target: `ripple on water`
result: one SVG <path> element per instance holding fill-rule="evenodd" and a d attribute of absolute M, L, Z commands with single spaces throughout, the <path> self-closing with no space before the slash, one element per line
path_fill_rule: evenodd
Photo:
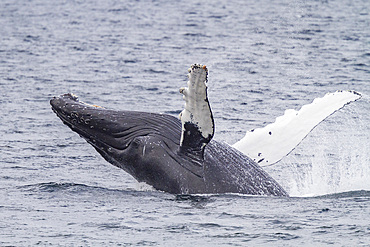
<path fill-rule="evenodd" d="M 7 23 L 0 28 L 0 186 L 0 246 L 64 245 L 69 246 L 296 246 L 334 245 L 353 246 L 368 245 L 369 224 L 368 220 L 370 195 L 367 180 L 347 179 L 347 186 L 358 184 L 355 190 L 333 190 L 341 193 L 328 194 L 323 189 L 337 185 L 321 181 L 317 191 L 328 195 L 316 197 L 271 198 L 236 195 L 171 195 L 138 187 L 134 179 L 121 170 L 110 165 L 87 144 L 58 120 L 50 109 L 49 98 L 69 92 L 79 95 L 81 99 L 114 109 L 162 112 L 177 116 L 184 107 L 177 89 L 186 85 L 186 69 L 193 63 L 206 64 L 209 69 L 209 99 L 213 109 L 218 140 L 234 143 L 248 130 L 263 126 L 283 114 L 285 109 L 297 108 L 328 92 L 351 89 L 369 96 L 369 51 L 363 48 L 369 45 L 368 8 L 367 1 L 234 1 L 230 2 L 208 1 L 124 1 L 65 1 L 5 1 L 0 2 L 0 23 Z M 339 123 L 348 123 L 351 131 L 346 140 L 355 140 L 349 145 L 351 152 L 331 169 L 335 175 L 353 175 L 360 163 L 366 176 L 369 156 L 359 154 L 367 152 L 368 101 L 358 102 L 354 111 L 361 120 L 362 127 L 346 114 L 340 116 Z M 327 151 L 331 158 L 345 153 L 343 140 L 335 138 L 343 134 L 342 130 L 329 137 L 329 143 L 339 143 L 338 147 Z M 294 182 L 285 169 L 276 168 L 268 171 L 288 187 Z M 305 159 L 322 144 L 326 136 L 325 132 L 319 132 L 317 141 L 300 155 Z M 305 177 L 304 169 L 309 162 L 297 162 L 293 169 L 302 181 L 313 181 L 315 177 Z M 335 163 L 320 161 L 322 175 Z M 298 182 L 299 194 L 313 194 L 312 190 L 305 192 Z M 338 165 L 352 163 L 352 168 Z M 329 131 L 336 130 L 329 122 Z"/>

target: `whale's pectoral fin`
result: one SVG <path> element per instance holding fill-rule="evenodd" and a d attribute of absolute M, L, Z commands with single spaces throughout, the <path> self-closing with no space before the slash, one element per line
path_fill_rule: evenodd
<path fill-rule="evenodd" d="M 271 165 L 279 161 L 288 154 L 321 122 L 329 116 L 346 105 L 362 97 L 359 93 L 352 91 L 338 91 L 334 93 L 327 93 L 324 97 L 315 99 L 311 104 L 305 105 L 298 111 L 294 110 L 286 110 L 284 115 L 277 118 L 275 122 L 266 126 L 266 127 L 246 132 L 246 136 L 232 146 L 253 159 L 262 166 Z"/>
<path fill-rule="evenodd" d="M 179 117 L 182 123 L 182 128 L 180 144 L 180 153 L 187 155 L 195 159 L 202 160 L 205 146 L 210 142 L 214 134 L 214 122 L 207 96 L 207 81 L 208 71 L 206 67 L 198 64 L 193 64 L 189 70 L 189 74 L 188 75 L 189 79 L 187 88 L 181 88 L 180 91 L 183 95 L 185 102 L 185 109 L 181 112 Z"/>

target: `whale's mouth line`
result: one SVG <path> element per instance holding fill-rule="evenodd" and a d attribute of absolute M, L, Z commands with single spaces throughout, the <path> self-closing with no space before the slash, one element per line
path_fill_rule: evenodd
<path fill-rule="evenodd" d="M 90 104 L 80 101 L 76 95 L 72 94 L 65 94 L 54 98 L 55 102 L 51 103 L 51 107 L 54 113 L 61 119 L 63 123 L 69 127 L 77 133 L 95 148 L 100 152 L 104 152 L 108 154 L 112 152 L 111 149 L 117 150 L 119 152 L 124 152 L 128 148 L 129 148 L 133 140 L 132 136 L 135 136 L 134 131 L 128 131 L 132 128 L 125 129 L 129 132 L 125 134 L 121 132 L 113 133 L 108 136 L 116 140 L 123 137 L 126 141 L 125 145 L 118 146 L 106 141 L 102 138 L 97 135 L 104 134 L 101 130 L 97 129 L 95 135 L 93 131 L 89 131 L 89 127 L 92 129 L 98 127 L 96 124 L 94 125 L 90 123 L 91 119 L 85 117 L 90 117 L 94 114 L 88 113 L 83 116 L 79 117 L 81 108 L 74 109 L 68 110 L 63 110 L 63 108 L 69 105 L 76 104 L 80 105 L 84 109 L 89 108 L 98 111 L 104 110 L 105 108 L 96 105 Z M 144 132 L 141 136 L 147 136 Z M 102 130 L 105 127 L 100 126 Z"/>
<path fill-rule="evenodd" d="M 111 155 L 112 151 L 110 153 L 109 150 L 111 148 L 115 149 L 120 152 L 124 152 L 131 144 L 132 140 L 128 140 L 130 141 L 123 147 L 125 148 L 120 148 L 114 147 L 106 142 L 87 132 L 78 126 L 73 124 L 71 120 L 70 122 L 67 114 L 62 111 L 60 113 L 52 104 L 52 109 L 57 116 L 62 120 L 62 122 L 73 130 L 78 134 L 96 149 L 99 153 L 113 164 L 118 167 L 122 169 L 130 174 L 132 174 L 128 166 L 124 166 L 120 164 L 119 160 L 118 160 L 113 156 Z"/>
<path fill-rule="evenodd" d="M 75 122 L 81 121 L 71 116 L 74 113 L 72 112 L 69 114 L 62 111 L 58 111 L 58 109 L 52 105 L 52 109 L 55 114 L 62 120 L 62 122 L 73 130 L 86 140 L 86 141 L 92 145 L 97 149 L 98 149 L 103 152 L 107 152 L 104 149 L 104 145 L 108 151 L 108 148 L 113 148 L 120 151 L 125 151 L 130 145 L 132 141 L 133 140 L 127 139 L 128 140 L 127 144 L 122 147 L 124 148 L 121 148 L 115 147 L 108 143 L 102 140 L 95 135 L 92 134 L 84 130 L 84 128 L 79 127 L 78 124 L 74 124 L 74 120 Z M 82 102 L 76 101 L 76 103 L 80 103 Z M 101 145 L 97 144 L 100 143 Z M 89 106 L 92 107 L 94 106 Z"/>

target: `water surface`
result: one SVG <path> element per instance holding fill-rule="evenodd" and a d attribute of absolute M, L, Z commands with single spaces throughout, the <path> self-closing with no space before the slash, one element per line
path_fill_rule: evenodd
<path fill-rule="evenodd" d="M 307 245 L 364 246 L 370 244 L 369 207 L 370 194 L 369 161 L 370 30 L 369 4 L 365 1 L 215 1 L 211 3 L 192 1 L 93 1 L 21 1 L 3 0 L 0 4 L 0 103 L 2 110 L 0 116 L 0 246 L 60 245 L 65 246 L 147 246 L 182 245 L 186 246 L 245 245 L 288 246 Z M 297 109 L 328 92 L 339 90 L 355 90 L 363 93 L 363 98 L 327 119 L 293 152 L 278 164 L 265 169 L 286 188 L 293 198 L 278 198 L 232 195 L 212 195 L 178 196 L 152 190 L 139 184 L 125 172 L 107 163 L 82 139 L 63 125 L 50 109 L 49 100 L 53 96 L 69 92 L 77 94 L 83 101 L 114 109 L 143 110 L 178 115 L 184 103 L 177 89 L 185 85 L 187 69 L 193 63 L 206 64 L 209 69 L 209 97 L 215 118 L 216 130 L 215 138 L 232 144 L 241 138 L 247 130 L 265 126 L 290 108 Z"/>

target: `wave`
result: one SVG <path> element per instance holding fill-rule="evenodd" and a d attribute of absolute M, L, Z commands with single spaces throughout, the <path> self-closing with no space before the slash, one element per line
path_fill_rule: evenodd
<path fill-rule="evenodd" d="M 130 195 L 138 195 L 141 193 L 149 192 L 151 191 L 144 188 L 140 190 L 136 190 L 136 188 L 116 189 L 109 188 L 89 185 L 76 183 L 64 182 L 44 182 L 46 183 L 41 183 L 19 186 L 17 187 L 18 189 L 31 192 L 35 192 L 52 193 L 52 194 L 59 193 L 65 193 L 74 194 L 89 193 L 110 194 L 114 193 Z"/>
<path fill-rule="evenodd" d="M 356 191 L 351 191 L 336 193 L 324 195 L 316 196 L 313 198 L 327 198 L 331 199 L 348 198 L 365 198 L 366 200 L 370 200 L 370 191 L 366 190 L 360 190 Z"/>
<path fill-rule="evenodd" d="M 236 199 L 248 198 L 259 199 L 277 198 L 279 197 L 262 196 L 248 195 L 235 193 L 219 194 L 195 194 L 173 195 L 154 190 L 147 190 L 146 186 L 141 190 L 141 188 L 117 189 L 102 187 L 76 183 L 62 182 L 47 182 L 45 183 L 41 183 L 19 186 L 17 188 L 24 191 L 38 193 L 49 193 L 53 195 L 62 193 L 63 194 L 97 194 L 103 197 L 106 195 L 113 195 L 119 197 L 127 195 L 136 197 L 139 196 L 148 196 L 156 193 L 161 196 L 165 200 L 190 203 L 193 207 L 202 208 L 208 204 L 217 200 L 217 198 L 223 199 L 228 198 L 233 200 Z M 291 198 L 308 198 L 329 199 L 352 198 L 356 200 L 370 200 L 370 190 L 357 190 L 355 191 L 350 191 L 320 195 L 310 195 L 294 196 Z"/>

